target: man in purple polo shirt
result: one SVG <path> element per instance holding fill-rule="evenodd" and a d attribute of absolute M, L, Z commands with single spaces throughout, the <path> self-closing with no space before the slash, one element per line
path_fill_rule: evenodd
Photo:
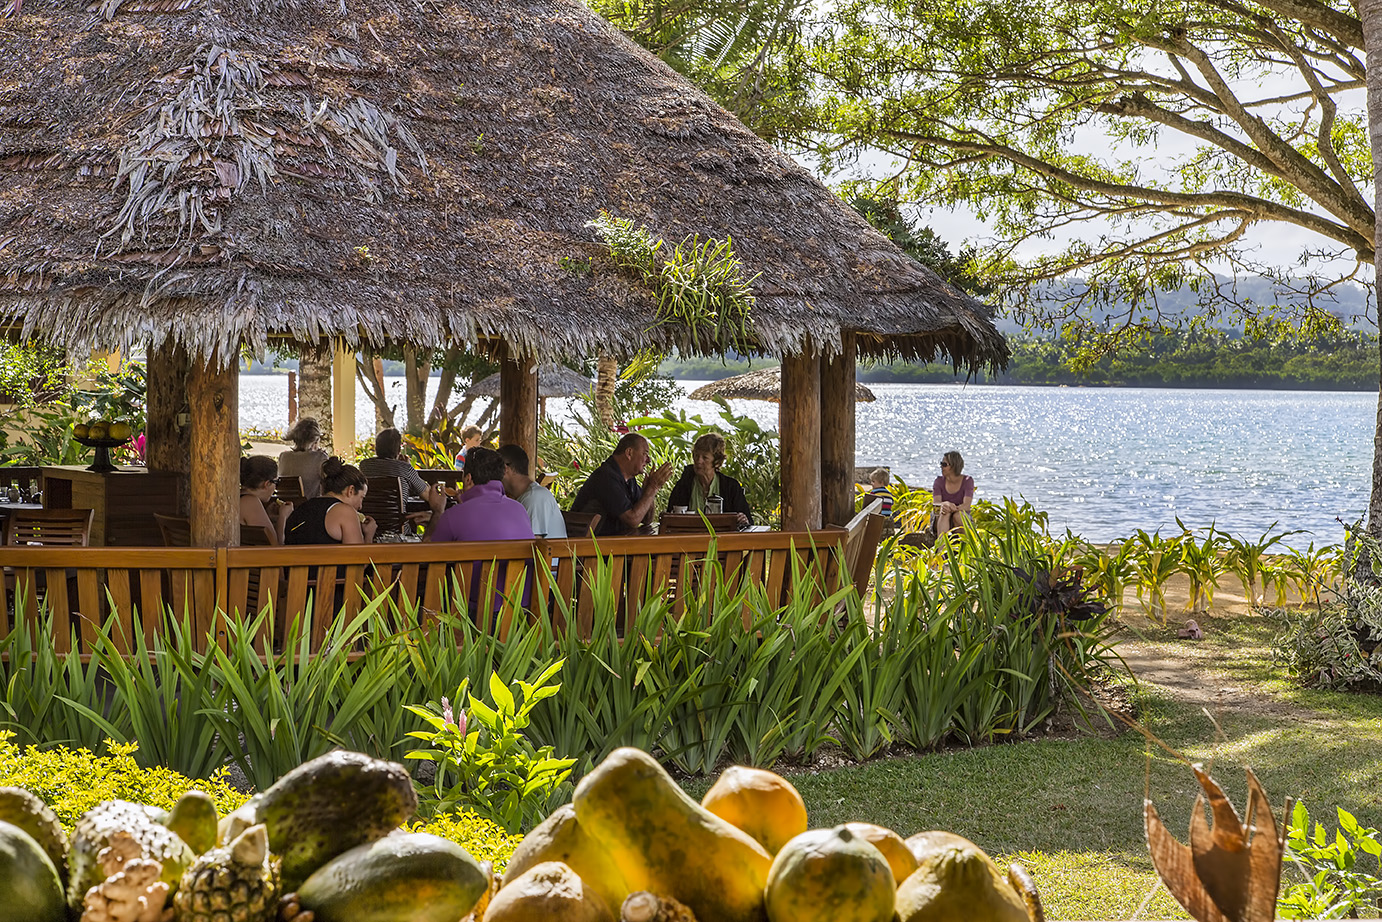
<path fill-rule="evenodd" d="M 505 470 L 504 460 L 496 450 L 477 446 L 468 450 L 463 470 L 464 489 L 455 505 L 444 511 L 444 499 L 429 493 L 429 502 L 434 510 L 436 525 L 428 539 L 433 542 L 450 541 L 491 541 L 521 539 L 532 539 L 534 535 L 526 510 L 519 502 L 506 496 L 502 480 Z"/>
<path fill-rule="evenodd" d="M 463 470 L 464 489 L 455 505 L 443 512 L 445 500 L 429 491 L 427 498 L 434 511 L 433 521 L 437 523 L 427 539 L 433 542 L 458 541 L 497 541 L 535 538 L 525 507 L 505 495 L 502 481 L 506 463 L 496 450 L 477 446 L 468 450 Z M 502 587 L 505 583 L 508 563 L 504 561 L 493 569 L 494 588 L 490 611 L 498 611 L 503 605 Z M 468 605 L 471 612 L 479 610 L 482 566 L 477 562 L 471 569 Z M 530 573 L 525 583 L 521 603 L 525 608 L 530 604 L 533 580 Z"/>

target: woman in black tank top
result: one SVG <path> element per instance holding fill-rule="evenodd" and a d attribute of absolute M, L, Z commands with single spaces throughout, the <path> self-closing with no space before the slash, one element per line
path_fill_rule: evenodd
<path fill-rule="evenodd" d="M 323 495 L 305 502 L 294 511 L 287 521 L 285 545 L 340 544 L 366 544 L 373 540 L 377 524 L 372 518 L 359 514 L 369 484 L 357 468 L 345 464 L 337 457 L 332 457 L 322 464 Z"/>

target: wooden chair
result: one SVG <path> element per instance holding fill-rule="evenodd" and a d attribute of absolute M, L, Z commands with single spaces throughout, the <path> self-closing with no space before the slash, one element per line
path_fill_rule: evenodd
<path fill-rule="evenodd" d="M 889 519 L 881 513 L 883 501 L 878 499 L 867 505 L 845 526 L 844 561 L 846 572 L 861 596 L 866 592 L 873 570 L 877 548 Z"/>
<path fill-rule="evenodd" d="M 401 478 L 397 477 L 368 477 L 368 487 L 362 506 L 362 512 L 374 518 L 378 524 L 377 533 L 400 533 L 406 517 L 405 493 Z"/>
<path fill-rule="evenodd" d="M 240 524 L 240 546 L 253 547 L 264 546 L 277 546 L 268 527 L 263 526 Z"/>
<path fill-rule="evenodd" d="M 8 545 L 30 545 L 84 547 L 89 545 L 94 509 L 43 509 L 39 510 L 17 510 L 7 519 L 4 543 Z"/>
<path fill-rule="evenodd" d="M 713 530 L 716 533 L 732 533 L 738 531 L 738 518 L 736 513 L 723 513 L 702 515 L 693 514 L 664 513 L 659 521 L 658 534 L 663 535 L 690 534 L 705 534 Z"/>
<path fill-rule="evenodd" d="M 593 536 L 602 518 L 602 513 L 581 513 L 569 511 L 562 512 L 568 538 L 577 538 Z"/>
<path fill-rule="evenodd" d="M 305 501 L 303 484 L 301 476 L 280 476 L 275 489 L 274 497 L 282 502 L 291 503 L 298 507 Z"/>
<path fill-rule="evenodd" d="M 190 521 L 187 517 L 175 516 L 153 513 L 165 547 L 191 547 L 191 540 Z"/>

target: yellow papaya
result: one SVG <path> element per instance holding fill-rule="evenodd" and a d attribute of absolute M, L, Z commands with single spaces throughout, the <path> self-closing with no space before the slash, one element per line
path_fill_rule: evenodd
<path fill-rule="evenodd" d="M 600 896 L 585 886 L 581 878 L 567 865 L 554 861 L 536 864 L 505 885 L 490 901 L 483 914 L 483 922 L 615 922 L 616 917 Z"/>
<path fill-rule="evenodd" d="M 584 830 L 607 850 L 631 891 L 644 890 L 677 899 L 688 906 L 699 920 L 718 922 L 761 922 L 765 917 L 763 894 L 772 858 L 760 844 L 738 828 L 706 810 L 684 793 L 649 754 L 630 747 L 616 750 L 578 784 L 573 800 L 576 816 Z"/>
<path fill-rule="evenodd" d="M 898 887 L 896 901 L 899 922 L 949 922 L 960 917 L 969 922 L 1028 922 L 1028 913 L 1023 901 L 991 858 L 972 842 L 961 840 L 963 844 L 952 843 L 938 847 L 929 852 L 916 871 Z"/>
<path fill-rule="evenodd" d="M 508 862 L 504 878 L 505 886 L 539 863 L 555 861 L 564 863 L 581 878 L 586 887 L 597 892 L 611 909 L 620 906 L 630 890 L 608 852 L 588 835 L 577 819 L 573 805 L 566 804 L 556 810 L 541 824 L 525 835 Z"/>
<path fill-rule="evenodd" d="M 770 871 L 765 896 L 769 922 L 888 922 L 893 918 L 896 883 L 886 858 L 873 844 L 854 834 L 847 825 L 833 828 L 810 830 L 792 839 L 778 852 Z"/>
<path fill-rule="evenodd" d="M 898 834 L 887 828 L 870 823 L 852 822 L 845 825 L 856 837 L 870 843 L 882 853 L 890 866 L 895 882 L 899 884 L 912 874 L 918 868 L 918 861 L 909 849 L 906 843 Z"/>
<path fill-rule="evenodd" d="M 807 809 L 799 793 L 787 780 L 772 772 L 749 767 L 733 766 L 724 771 L 703 798 L 701 804 L 704 808 L 745 832 L 761 844 L 771 854 L 775 855 L 785 843 L 808 829 Z"/>
<path fill-rule="evenodd" d="M 932 830 L 917 833 L 906 839 L 905 843 L 919 864 L 924 861 L 933 853 L 947 847 L 965 847 L 975 845 L 969 840 L 954 833 L 942 830 Z"/>

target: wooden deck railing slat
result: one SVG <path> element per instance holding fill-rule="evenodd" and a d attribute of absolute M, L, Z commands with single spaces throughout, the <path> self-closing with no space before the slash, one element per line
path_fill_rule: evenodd
<path fill-rule="evenodd" d="M 525 596 L 532 612 L 546 611 L 558 631 L 574 628 L 587 638 L 593 628 L 597 580 L 605 581 L 598 594 L 614 603 L 619 625 L 630 630 L 647 598 L 663 597 L 680 617 L 694 591 L 711 591 L 718 579 L 731 594 L 751 583 L 763 585 L 771 604 L 779 605 L 791 595 L 793 566 L 812 573 L 812 595 L 830 591 L 843 576 L 836 559 L 843 531 L 808 533 L 763 533 L 445 544 L 300 547 L 172 548 L 0 548 L 0 564 L 8 569 L 19 592 L 0 600 L 0 632 L 13 616 L 15 627 L 37 631 L 39 593 L 53 614 L 54 643 L 65 652 L 75 627 L 82 655 L 90 655 L 103 626 L 122 649 L 131 651 L 136 616 L 147 642 L 164 629 L 168 611 L 191 624 L 199 648 L 211 633 L 213 643 L 225 644 L 230 620 L 252 619 L 271 606 L 274 618 L 265 618 L 254 641 L 261 654 L 269 651 L 291 618 L 304 618 L 312 649 L 319 649 L 335 618 L 356 616 L 365 601 L 388 591 L 404 606 L 420 595 L 423 607 L 436 613 L 451 603 L 453 583 L 463 601 L 473 591 L 477 603 L 471 615 L 479 629 L 507 637 L 517 617 L 531 617 L 519 605 Z"/>

